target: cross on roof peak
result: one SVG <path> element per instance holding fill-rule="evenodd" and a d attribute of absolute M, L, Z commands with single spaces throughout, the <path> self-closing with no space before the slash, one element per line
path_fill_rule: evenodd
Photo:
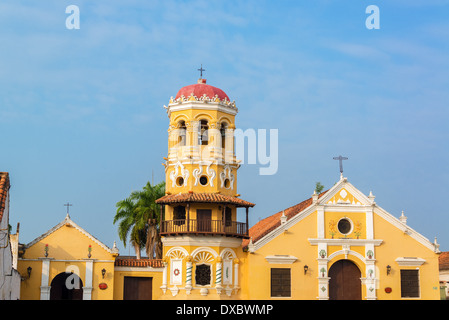
<path fill-rule="evenodd" d="M 196 69 L 199 71 L 200 71 L 200 79 L 202 79 L 203 73 L 203 71 L 207 71 L 206 70 L 202 68 L 202 63 L 200 69 Z"/>
<path fill-rule="evenodd" d="M 334 160 L 339 160 L 340 173 L 342 177 L 343 175 L 343 165 L 342 161 L 344 160 L 348 160 L 348 158 L 346 157 L 344 157 L 340 155 L 337 157 L 333 157 Z"/>
<path fill-rule="evenodd" d="M 67 207 L 67 216 L 69 213 L 69 207 L 72 206 L 74 206 L 68 202 L 65 204 L 63 205 Z"/>

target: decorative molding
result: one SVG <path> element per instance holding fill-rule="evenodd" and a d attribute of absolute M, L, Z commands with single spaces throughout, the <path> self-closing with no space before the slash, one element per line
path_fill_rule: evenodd
<path fill-rule="evenodd" d="M 423 265 L 426 261 L 426 260 L 421 258 L 415 257 L 399 257 L 395 260 L 399 266 L 404 266 L 417 267 Z"/>
<path fill-rule="evenodd" d="M 293 264 L 296 260 L 297 262 L 298 258 L 294 256 L 288 255 L 273 255 L 269 256 L 266 256 L 265 258 L 269 264 Z"/>
<path fill-rule="evenodd" d="M 231 171 L 231 167 L 229 164 L 225 164 L 224 167 L 223 171 L 220 173 L 221 187 L 222 188 L 224 188 L 225 180 L 229 178 L 230 184 L 229 188 L 232 190 L 234 189 L 234 182 L 235 178 Z"/>
<path fill-rule="evenodd" d="M 162 238 L 163 245 L 168 247 L 173 246 L 201 246 L 222 247 L 237 248 L 241 246 L 242 240 L 238 238 L 227 237 L 223 236 L 219 237 L 220 236 L 206 236 L 202 237 L 186 236 L 173 236 L 171 237 L 166 237 Z"/>
<path fill-rule="evenodd" d="M 368 244 L 372 244 L 373 245 L 378 246 L 384 241 L 380 239 L 327 239 L 309 238 L 308 241 L 313 245 L 324 244 L 332 246 L 342 246 L 346 245 L 353 246 L 364 246 Z"/>
<path fill-rule="evenodd" d="M 172 181 L 172 187 L 175 187 L 176 185 L 176 181 L 179 176 L 182 176 L 183 180 L 183 186 L 187 186 L 188 176 L 189 178 L 189 172 L 180 161 L 177 161 L 172 172 L 170 172 L 169 176 Z M 178 174 L 178 168 L 181 167 L 180 174 Z"/>

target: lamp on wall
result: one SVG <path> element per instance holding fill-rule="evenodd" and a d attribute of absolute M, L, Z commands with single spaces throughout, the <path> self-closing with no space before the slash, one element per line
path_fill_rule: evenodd
<path fill-rule="evenodd" d="M 389 275 L 391 271 L 391 266 L 389 265 L 388 264 L 386 268 L 387 272 L 387 275 Z"/>
<path fill-rule="evenodd" d="M 306 274 L 308 270 L 308 266 L 306 265 L 304 265 L 304 274 Z"/>
<path fill-rule="evenodd" d="M 30 278 L 31 272 L 32 272 L 32 268 L 30 265 L 27 269 L 28 278 Z"/>
<path fill-rule="evenodd" d="M 106 273 L 106 269 L 104 267 L 101 272 L 102 274 L 102 275 L 103 280 Z"/>

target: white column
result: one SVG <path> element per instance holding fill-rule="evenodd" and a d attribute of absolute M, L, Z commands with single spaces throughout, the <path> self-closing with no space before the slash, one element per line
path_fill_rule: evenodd
<path fill-rule="evenodd" d="M 239 263 L 239 259 L 235 258 L 237 259 L 234 259 L 234 290 L 235 288 L 237 292 L 239 289 L 239 282 L 238 275 Z"/>
<path fill-rule="evenodd" d="M 93 259 L 87 259 L 85 260 L 86 264 L 86 268 L 85 281 L 83 289 L 83 300 L 90 300 L 92 299 L 93 279 Z"/>
<path fill-rule="evenodd" d="M 41 258 L 42 262 L 41 287 L 40 285 L 40 300 L 50 300 L 50 291 L 51 287 L 49 286 L 49 282 L 50 262 L 51 258 Z"/>
<path fill-rule="evenodd" d="M 217 259 L 219 259 L 217 263 L 216 264 L 216 279 L 215 284 L 216 286 L 217 294 L 221 294 L 222 286 L 222 261 L 220 257 Z"/>
<path fill-rule="evenodd" d="M 192 271 L 193 265 L 191 257 L 190 256 L 187 258 L 186 265 L 186 287 L 185 285 L 186 293 L 189 294 L 190 294 L 192 287 Z"/>
<path fill-rule="evenodd" d="M 234 128 L 230 127 L 232 128 L 229 128 L 225 129 L 225 139 L 224 162 L 228 164 L 229 164 L 233 163 L 234 155 Z"/>
<path fill-rule="evenodd" d="M 165 295 L 167 288 L 167 268 L 168 264 L 165 260 L 163 263 L 164 269 L 163 267 L 163 271 L 162 286 L 160 287 Z"/>

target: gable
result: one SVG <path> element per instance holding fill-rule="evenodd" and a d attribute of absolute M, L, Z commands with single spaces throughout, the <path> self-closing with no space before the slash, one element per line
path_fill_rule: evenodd
<path fill-rule="evenodd" d="M 318 211 L 322 212 L 321 217 L 314 217 L 315 224 L 310 227 L 314 235 L 312 238 L 319 238 L 334 239 L 334 234 L 337 239 L 371 239 L 378 238 L 379 232 L 374 233 L 373 214 L 381 218 L 391 225 L 399 237 L 405 234 L 416 241 L 421 245 L 434 252 L 438 252 L 437 244 L 433 244 L 429 240 L 377 205 L 374 201 L 375 197 L 371 194 L 367 196 L 350 184 L 345 177 L 328 190 L 319 195 L 315 195 L 297 205 L 277 213 L 261 221 L 252 227 L 249 231 L 250 240 L 245 240 L 242 246 L 252 252 L 261 248 L 291 228 L 300 221 L 312 214 L 316 214 Z M 351 221 L 353 228 L 350 234 L 344 235 L 334 230 L 338 221 L 344 217 Z M 324 227 L 319 228 L 318 223 Z M 379 237 L 376 241 L 382 241 Z M 312 242 L 316 239 L 308 239 Z M 367 219 L 367 215 L 372 217 Z"/>
<path fill-rule="evenodd" d="M 72 260 L 87 259 L 90 251 L 91 258 L 96 259 L 112 259 L 119 253 L 115 248 L 111 249 L 73 222 L 67 214 L 67 217 L 60 223 L 25 246 L 25 251 L 24 258 L 31 259 L 44 257 L 47 249 L 48 256 L 55 259 Z"/>

